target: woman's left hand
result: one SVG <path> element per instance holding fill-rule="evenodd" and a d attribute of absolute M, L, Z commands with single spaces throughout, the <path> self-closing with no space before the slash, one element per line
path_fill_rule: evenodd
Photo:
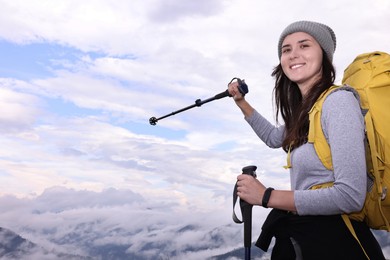
<path fill-rule="evenodd" d="M 237 195 L 243 200 L 250 204 L 255 205 L 262 205 L 262 200 L 264 192 L 266 188 L 260 181 L 252 176 L 246 174 L 242 174 L 237 177 L 238 182 L 237 183 Z"/>

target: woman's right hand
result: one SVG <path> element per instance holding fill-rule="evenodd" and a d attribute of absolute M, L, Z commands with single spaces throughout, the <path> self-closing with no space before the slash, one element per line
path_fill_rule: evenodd
<path fill-rule="evenodd" d="M 242 95 L 238 88 L 239 84 L 237 81 L 234 81 L 228 84 L 228 91 L 229 93 L 233 98 L 236 102 L 243 100 L 244 98 L 243 93 Z"/>
<path fill-rule="evenodd" d="M 252 115 L 254 110 L 251 106 L 245 99 L 244 95 L 240 92 L 238 87 L 239 85 L 240 84 L 236 81 L 235 81 L 228 84 L 228 91 L 229 93 L 233 98 L 236 104 L 241 110 L 246 118 Z"/>

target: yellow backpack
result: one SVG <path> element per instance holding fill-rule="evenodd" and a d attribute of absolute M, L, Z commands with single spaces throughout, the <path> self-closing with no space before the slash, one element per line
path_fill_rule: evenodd
<path fill-rule="evenodd" d="M 364 115 L 367 141 L 366 153 L 367 167 L 367 175 L 373 184 L 367 192 L 364 206 L 362 211 L 342 216 L 345 222 L 351 232 L 360 244 L 351 224 L 349 219 L 354 219 L 360 221 L 365 221 L 370 228 L 374 229 L 390 231 L 390 122 L 390 54 L 382 52 L 373 52 L 359 55 L 355 59 L 345 70 L 342 84 L 350 86 L 357 90 L 360 96 L 361 107 L 368 112 Z M 317 154 L 327 169 L 332 169 L 332 163 L 330 149 L 322 130 L 321 125 L 321 113 L 322 105 L 325 99 L 337 86 L 333 86 L 327 91 L 321 95 L 309 113 L 310 124 L 309 129 L 308 142 L 313 144 Z M 324 188 L 333 184 L 319 185 L 313 188 Z"/>

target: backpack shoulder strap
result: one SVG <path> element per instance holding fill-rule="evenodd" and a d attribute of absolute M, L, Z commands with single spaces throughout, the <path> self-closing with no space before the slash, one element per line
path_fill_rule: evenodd
<path fill-rule="evenodd" d="M 321 161 L 325 167 L 329 170 L 333 170 L 330 148 L 327 142 L 321 126 L 321 121 L 322 107 L 326 97 L 336 89 L 340 87 L 335 85 L 331 87 L 327 90 L 321 94 L 309 112 L 309 125 L 308 142 L 313 144 L 316 152 Z"/>

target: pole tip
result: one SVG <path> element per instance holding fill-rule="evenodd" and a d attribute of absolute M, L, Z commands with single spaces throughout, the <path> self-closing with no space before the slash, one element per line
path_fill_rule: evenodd
<path fill-rule="evenodd" d="M 155 117 L 151 117 L 149 120 L 149 123 L 152 125 L 156 125 L 157 121 L 158 121 Z"/>

